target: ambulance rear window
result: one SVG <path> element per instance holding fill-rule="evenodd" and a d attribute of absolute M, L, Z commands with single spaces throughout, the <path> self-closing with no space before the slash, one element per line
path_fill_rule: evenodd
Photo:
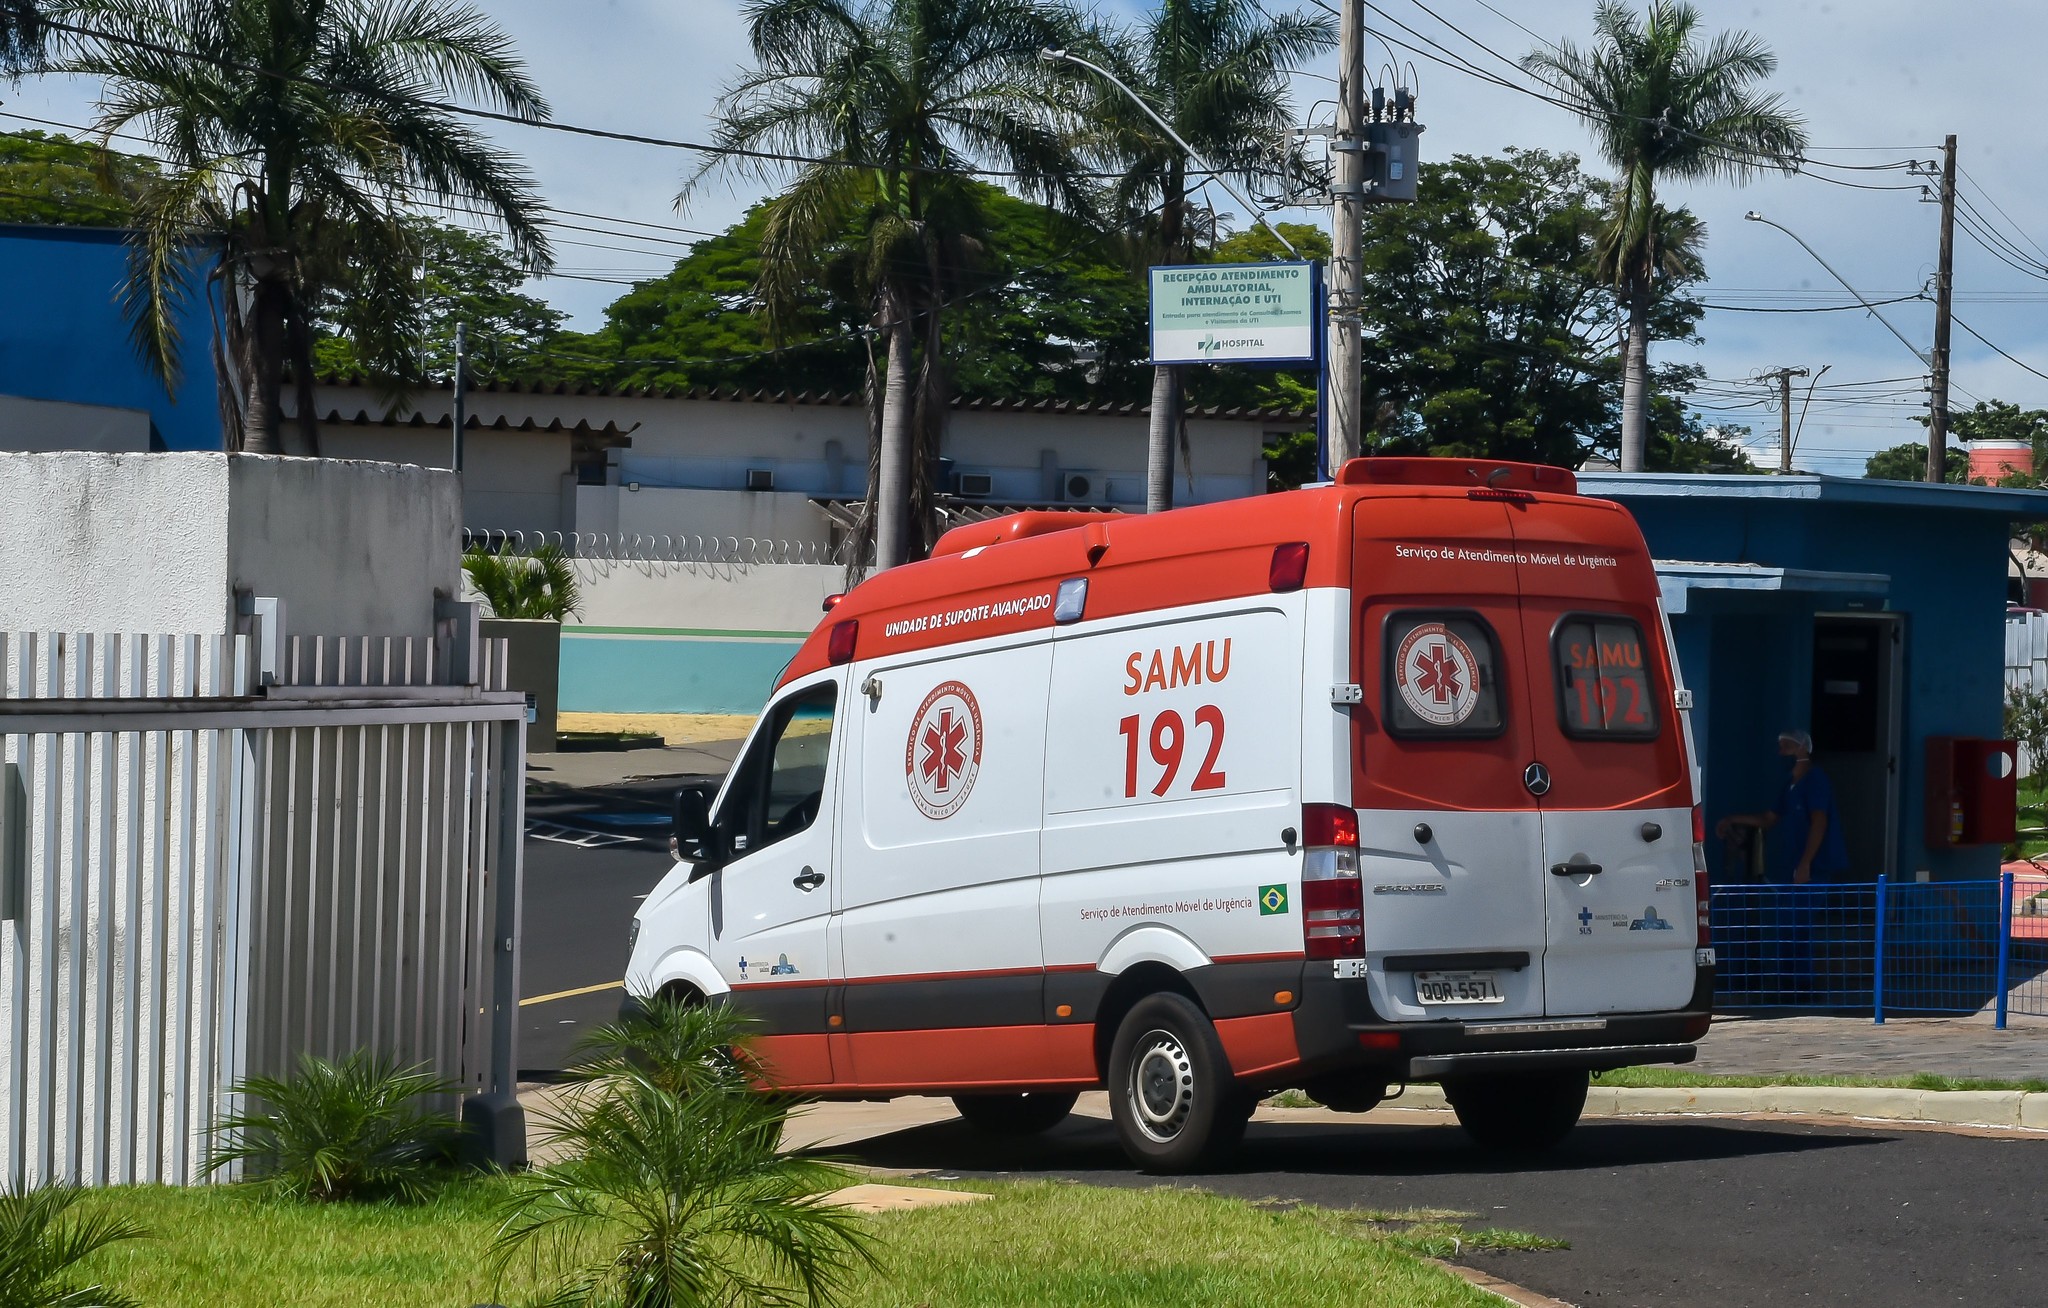
<path fill-rule="evenodd" d="M 1463 611 L 1409 611 L 1391 613 L 1386 620 L 1384 719 L 1391 735 L 1408 738 L 1496 736 L 1504 727 L 1498 672 L 1498 646 L 1491 629 L 1478 615 Z"/>
<path fill-rule="evenodd" d="M 1658 735 L 1659 725 L 1641 626 L 1626 617 L 1593 614 L 1568 616 L 1556 629 L 1554 649 L 1561 721 L 1567 735 L 1582 738 L 1650 739 Z"/>

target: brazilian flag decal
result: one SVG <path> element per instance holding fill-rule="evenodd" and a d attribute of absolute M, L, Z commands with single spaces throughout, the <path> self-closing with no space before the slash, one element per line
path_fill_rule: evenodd
<path fill-rule="evenodd" d="M 1261 916 L 1284 914 L 1288 911 L 1288 898 L 1285 884 L 1261 886 L 1258 895 L 1259 910 Z"/>

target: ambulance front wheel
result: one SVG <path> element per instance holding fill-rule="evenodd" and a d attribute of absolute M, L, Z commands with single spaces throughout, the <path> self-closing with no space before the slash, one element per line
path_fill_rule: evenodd
<path fill-rule="evenodd" d="M 1583 1071 L 1555 1071 L 1445 1079 L 1441 1086 L 1463 1129 L 1480 1146 L 1495 1151 L 1534 1152 L 1554 1147 L 1570 1133 L 1581 1115 L 1589 1087 L 1589 1074 Z"/>
<path fill-rule="evenodd" d="M 1178 993 L 1159 993 L 1141 1000 L 1121 1022 L 1111 1048 L 1108 1078 L 1113 1119 L 1126 1153 L 1144 1170 L 1157 1173 L 1181 1173 L 1205 1169 L 1233 1149 L 1243 1135 L 1255 1099 L 1238 1088 L 1214 1026 L 1195 1003 Z"/>
<path fill-rule="evenodd" d="M 1058 1124 L 1068 1116 L 1078 1099 L 1077 1093 L 1027 1093 L 955 1095 L 952 1101 L 960 1116 L 978 1130 L 991 1135 L 1018 1137 L 1038 1134 Z"/>

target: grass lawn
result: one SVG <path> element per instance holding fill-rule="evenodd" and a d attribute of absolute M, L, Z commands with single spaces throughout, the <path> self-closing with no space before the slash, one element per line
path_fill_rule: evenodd
<path fill-rule="evenodd" d="M 1826 1075 L 1731 1076 L 1698 1073 L 1676 1068 L 1646 1066 L 1620 1069 L 1595 1075 L 1594 1085 L 1629 1088 L 1681 1088 L 1781 1086 L 1812 1087 L 1866 1087 L 1944 1091 L 1970 1091 L 1975 1090 L 2048 1092 L 2048 1079 L 2011 1080 L 1959 1078 L 1926 1073 L 1887 1078 Z"/>
<path fill-rule="evenodd" d="M 1465 1230 L 1462 1214 L 1436 1212 L 1340 1213 L 1304 1207 L 1272 1208 L 1180 1189 L 1119 1190 L 1039 1182 L 954 1187 L 993 1190 L 991 1202 L 879 1214 L 870 1218 L 881 1261 L 844 1295 L 848 1305 L 909 1308 L 1200 1305 L 1375 1305 L 1381 1308 L 1496 1308 L 1500 1301 L 1420 1259 L 1417 1254 L 1449 1256 L 1474 1248 L 1543 1248 L 1556 1242 L 1510 1232 Z M 505 1183 L 479 1179 L 454 1186 L 436 1201 L 419 1207 L 295 1205 L 236 1188 L 118 1188 L 92 1193 L 78 1211 L 115 1211 L 148 1227 L 156 1237 L 105 1250 L 88 1266 L 116 1288 L 158 1308 L 296 1308 L 303 1305 L 455 1305 L 529 1301 L 537 1287 L 528 1269 L 517 1268 L 504 1285 L 494 1285 L 485 1261 Z"/>

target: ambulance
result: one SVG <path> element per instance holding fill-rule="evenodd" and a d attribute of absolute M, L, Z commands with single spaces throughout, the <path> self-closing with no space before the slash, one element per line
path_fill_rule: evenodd
<path fill-rule="evenodd" d="M 1410 1082 L 1438 1082 L 1468 1134 L 1488 1148 L 1543 1149 L 1573 1129 L 1595 1070 L 1690 1060 L 1710 1021 L 1713 963 L 1691 737 L 1656 580 L 1639 528 L 1617 504 L 1579 496 L 1570 471 L 1491 461 L 1381 458 L 1349 461 L 1330 485 L 1146 516 L 1030 511 L 952 529 L 927 560 L 875 575 L 837 600 L 788 666 L 724 784 L 677 798 L 678 863 L 633 919 L 627 1004 L 658 995 L 737 1005 L 759 1021 L 754 1053 L 774 1087 L 824 1099 L 946 1094 L 975 1127 L 1023 1135 L 1061 1122 L 1084 1090 L 1107 1088 L 1116 1131 L 1135 1164 L 1158 1173 L 1204 1169 L 1236 1144 L 1259 1097 L 1290 1086 L 1339 1111 L 1365 1111 Z"/>

